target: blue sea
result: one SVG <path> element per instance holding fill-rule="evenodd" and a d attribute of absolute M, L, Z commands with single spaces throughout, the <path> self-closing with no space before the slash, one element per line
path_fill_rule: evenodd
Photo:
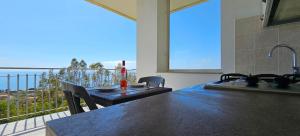
<path fill-rule="evenodd" d="M 0 93 L 2 90 L 2 92 L 8 89 L 11 91 L 17 91 L 18 84 L 19 86 L 19 90 L 26 90 L 26 75 L 28 75 L 28 89 L 30 90 L 36 87 L 39 87 L 39 82 L 41 78 L 42 73 L 45 72 L 46 72 L 47 75 L 45 76 L 48 76 L 49 70 L 0 70 Z M 112 84 L 112 76 L 111 74 L 115 72 L 113 71 L 109 71 L 111 72 L 109 76 L 110 77 L 107 77 L 108 82 L 111 82 Z M 87 71 L 87 74 L 91 76 L 94 71 Z M 59 70 L 55 70 L 54 69 L 53 74 L 58 74 Z M 19 75 L 19 84 L 17 81 L 17 75 Z M 36 76 L 36 81 L 35 79 Z"/>
<path fill-rule="evenodd" d="M 43 72 L 49 73 L 49 70 L 0 70 L 0 90 L 2 91 L 8 89 L 9 87 L 11 91 L 16 91 L 17 89 L 17 76 L 19 73 L 19 89 L 21 90 L 25 90 L 26 88 L 26 75 L 28 75 L 28 88 L 34 88 L 34 84 L 35 74 L 36 76 L 36 86 L 38 87 L 39 85 L 40 77 Z M 10 76 L 9 83 L 8 85 L 8 75 Z M 58 71 L 54 71 L 54 73 L 58 73 Z"/>

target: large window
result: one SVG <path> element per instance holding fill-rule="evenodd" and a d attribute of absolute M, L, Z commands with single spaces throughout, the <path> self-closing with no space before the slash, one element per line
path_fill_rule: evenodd
<path fill-rule="evenodd" d="M 208 0 L 208 1 L 192 7 L 171 14 L 170 19 L 170 70 L 179 70 L 212 69 L 221 69 L 221 17 L 220 8 L 221 0 Z"/>

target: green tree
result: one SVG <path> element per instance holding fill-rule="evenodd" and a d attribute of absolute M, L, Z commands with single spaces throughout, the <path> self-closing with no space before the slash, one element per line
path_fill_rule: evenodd
<path fill-rule="evenodd" d="M 89 66 L 91 70 L 92 70 L 94 71 L 92 76 L 93 86 L 101 86 L 103 81 L 103 70 L 104 70 L 103 66 L 104 68 L 103 63 L 102 65 L 99 61 L 98 63 L 94 63 Z"/>
<path fill-rule="evenodd" d="M 104 75 L 104 81 L 103 85 L 106 86 L 106 85 L 110 85 L 110 80 L 109 79 L 110 75 L 110 71 L 106 69 L 105 68 Z"/>
<path fill-rule="evenodd" d="M 98 70 L 103 69 L 104 65 L 102 63 L 98 62 L 99 63 L 94 63 L 89 66 L 91 68 L 89 69 Z"/>
<path fill-rule="evenodd" d="M 59 79 L 61 80 L 65 80 L 65 78 L 66 70 L 64 69 L 60 69 L 58 73 Z"/>
<path fill-rule="evenodd" d="M 39 88 L 43 88 L 43 89 L 47 87 L 48 83 L 48 80 L 46 76 L 47 76 L 46 72 L 43 72 L 41 75 L 39 82 Z"/>
<path fill-rule="evenodd" d="M 119 63 L 115 66 L 115 71 L 113 75 L 113 79 L 112 79 L 114 84 L 119 84 L 121 77 L 121 75 L 120 70 L 121 72 L 122 65 L 123 64 Z"/>
<path fill-rule="evenodd" d="M 0 118 L 6 118 L 6 117 L 7 113 L 6 115 L 7 108 L 7 104 L 6 100 L 0 100 L 0 112 L 1 110 L 0 114 Z"/>
<path fill-rule="evenodd" d="M 54 74 L 53 69 L 50 69 L 49 71 L 48 78 L 48 82 L 51 86 L 55 87 L 57 83 L 57 79 L 58 80 L 56 75 Z"/>
<path fill-rule="evenodd" d="M 136 76 L 135 72 L 128 71 L 127 78 L 128 82 L 131 83 L 136 83 L 137 82 L 136 79 L 137 81 Z"/>
<path fill-rule="evenodd" d="M 86 72 L 87 70 L 87 63 L 83 60 L 81 60 L 79 64 L 80 74 L 81 80 L 80 78 L 81 85 L 86 86 L 86 87 L 89 86 L 89 78 Z"/>
<path fill-rule="evenodd" d="M 68 76 L 67 80 L 73 82 L 78 83 L 79 81 L 77 80 L 79 80 L 78 76 L 79 70 L 79 63 L 76 58 L 73 58 L 71 61 L 71 63 L 69 67 L 67 69 Z"/>
<path fill-rule="evenodd" d="M 73 58 L 71 61 L 71 65 L 72 69 L 78 69 L 79 67 L 79 63 L 76 58 Z"/>
<path fill-rule="evenodd" d="M 79 69 L 82 70 L 86 70 L 87 68 L 87 63 L 83 60 L 81 60 L 79 64 Z"/>

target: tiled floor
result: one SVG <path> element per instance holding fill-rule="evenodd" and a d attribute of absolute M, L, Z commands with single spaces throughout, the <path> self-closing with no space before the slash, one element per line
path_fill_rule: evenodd
<path fill-rule="evenodd" d="M 70 116 L 70 112 L 68 111 L 63 111 L 65 112 L 60 112 L 42 116 L 32 118 L 18 121 L 4 124 L 0 124 L 0 136 L 17 136 L 21 135 L 28 136 L 44 136 L 45 134 L 45 123 L 48 121 L 60 118 L 63 118 L 67 116 Z"/>
<path fill-rule="evenodd" d="M 45 136 L 46 132 L 45 131 L 45 123 L 48 121 L 66 117 L 71 115 L 69 111 L 62 111 L 64 112 L 60 112 L 42 116 L 31 118 L 14 122 L 4 124 L 0 124 L 0 136 Z M 86 112 L 90 111 L 88 107 L 83 107 L 83 108 Z M 103 106 L 99 105 L 96 106 L 99 108 L 104 108 Z"/>

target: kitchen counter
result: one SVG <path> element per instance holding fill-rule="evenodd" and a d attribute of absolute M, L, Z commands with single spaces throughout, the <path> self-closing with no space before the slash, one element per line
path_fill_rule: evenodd
<path fill-rule="evenodd" d="M 64 118 L 47 122 L 46 133 L 50 136 L 54 135 L 61 136 L 91 135 L 112 136 L 202 136 L 230 136 L 234 135 L 247 136 L 300 136 L 300 95 L 294 95 L 277 94 L 236 91 L 206 90 L 200 85 L 193 87 L 150 97 L 105 108 Z"/>
<path fill-rule="evenodd" d="M 236 90 L 237 91 L 248 91 L 252 92 L 271 93 L 277 93 L 295 95 L 300 95 L 300 84 L 298 83 L 289 85 L 289 87 L 285 88 L 278 88 L 275 83 L 270 83 L 262 82 L 264 83 L 259 83 L 258 86 L 252 87 L 247 86 L 247 82 L 243 81 L 229 81 L 231 82 L 217 83 L 208 83 L 203 87 L 206 89 L 218 90 L 222 90 L 226 91 L 227 90 L 232 91 Z"/>

